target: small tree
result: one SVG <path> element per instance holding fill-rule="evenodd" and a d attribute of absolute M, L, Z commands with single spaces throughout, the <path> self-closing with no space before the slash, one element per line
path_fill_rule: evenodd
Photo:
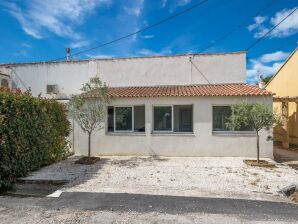
<path fill-rule="evenodd" d="M 270 130 L 273 126 L 281 123 L 280 117 L 274 112 L 270 106 L 265 104 L 257 103 L 250 104 L 246 102 L 241 103 L 233 105 L 232 108 L 233 113 L 229 119 L 227 125 L 232 128 L 239 129 L 243 125 L 248 126 L 254 129 L 256 135 L 257 147 L 257 162 L 259 165 L 259 154 L 260 150 L 259 143 L 259 132 L 263 129 Z"/>
<path fill-rule="evenodd" d="M 110 99 L 108 95 L 108 86 L 104 83 L 97 77 L 91 78 L 89 82 L 83 85 L 81 94 L 72 96 L 70 102 L 70 110 L 75 120 L 79 124 L 83 131 L 88 133 L 88 157 L 92 156 L 91 155 L 91 135 L 94 130 L 97 129 L 99 130 L 103 128 L 102 124 L 106 115 L 106 109 Z"/>

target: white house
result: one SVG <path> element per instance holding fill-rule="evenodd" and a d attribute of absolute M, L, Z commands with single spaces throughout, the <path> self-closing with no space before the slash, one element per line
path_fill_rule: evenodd
<path fill-rule="evenodd" d="M 111 87 L 109 94 L 115 98 L 107 109 L 107 117 L 103 129 L 93 133 L 91 145 L 92 155 L 151 155 L 174 156 L 241 156 L 256 157 L 256 141 L 254 133 L 249 127 L 242 127 L 238 130 L 229 130 L 225 125 L 226 119 L 231 113 L 231 105 L 242 101 L 255 102 L 261 102 L 272 106 L 272 94 L 256 85 L 246 85 L 246 52 L 235 52 L 221 54 L 193 54 L 170 56 L 100 59 L 54 62 L 41 62 L 6 64 L 0 65 L 1 73 L 11 75 L 14 85 L 22 89 L 31 88 L 33 95 L 41 94 L 47 97 L 66 99 L 69 95 L 78 93 L 83 83 L 87 82 L 92 77 L 97 76 Z M 74 121 L 72 134 L 73 150 L 78 154 L 87 154 L 88 142 L 87 134 L 84 133 Z M 267 132 L 263 131 L 260 139 L 261 157 L 273 157 L 273 143 L 266 141 Z"/>

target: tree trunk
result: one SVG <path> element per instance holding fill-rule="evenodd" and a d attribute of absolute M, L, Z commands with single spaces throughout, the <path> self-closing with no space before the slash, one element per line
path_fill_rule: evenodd
<path fill-rule="evenodd" d="M 88 132 L 88 157 L 92 156 L 91 155 L 91 132 Z"/>
<path fill-rule="evenodd" d="M 259 134 L 260 133 L 256 132 L 257 146 L 257 162 L 259 165 L 259 152 L 260 154 L 259 145 Z"/>

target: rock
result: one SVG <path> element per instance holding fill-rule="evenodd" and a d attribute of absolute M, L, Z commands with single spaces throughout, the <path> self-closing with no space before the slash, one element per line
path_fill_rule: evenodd
<path fill-rule="evenodd" d="M 296 184 L 292 184 L 279 190 L 278 193 L 282 194 L 287 197 L 291 196 L 296 190 L 297 187 Z"/>

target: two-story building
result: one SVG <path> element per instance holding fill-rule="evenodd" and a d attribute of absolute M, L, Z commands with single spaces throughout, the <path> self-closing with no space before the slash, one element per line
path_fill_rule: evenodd
<path fill-rule="evenodd" d="M 232 130 L 226 127 L 226 119 L 232 114 L 230 105 L 244 101 L 265 103 L 272 107 L 272 94 L 256 85 L 246 84 L 246 52 L 234 52 L 232 53 L 206 54 L 187 54 L 183 55 L 123 58 L 81 60 L 50 62 L 41 62 L 6 64 L 0 66 L 0 71 L 11 76 L 15 86 L 24 90 L 30 88 L 33 94 L 65 100 L 72 94 L 78 94 L 83 83 L 87 82 L 91 77 L 97 76 L 111 87 L 110 92 L 114 99 L 107 109 L 107 115 L 103 129 L 96 132 L 92 135 L 91 150 L 93 155 L 150 155 L 173 156 L 239 156 L 256 157 L 256 142 L 255 133 L 248 127 L 243 127 L 238 130 Z M 77 124 L 73 121 L 73 132 L 71 136 L 74 151 L 78 154 L 87 154 L 88 142 L 87 134 L 83 133 Z M 264 130 L 261 134 L 260 144 L 262 157 L 273 157 L 273 149 L 272 142 L 265 141 L 268 133 Z"/>

